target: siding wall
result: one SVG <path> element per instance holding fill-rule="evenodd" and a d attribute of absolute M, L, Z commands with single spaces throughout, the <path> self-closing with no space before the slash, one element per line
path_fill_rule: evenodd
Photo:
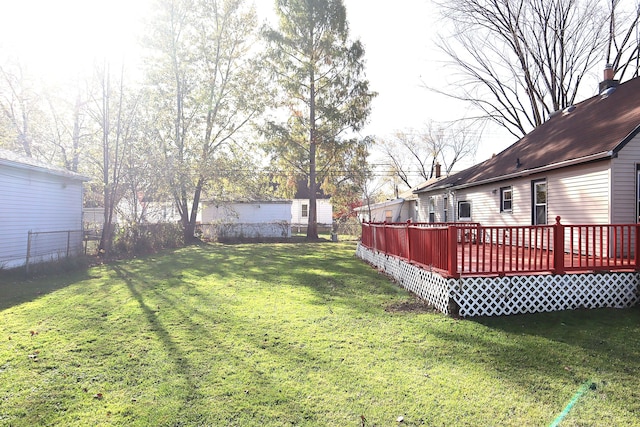
<path fill-rule="evenodd" d="M 637 136 L 631 141 L 618 153 L 618 157 L 612 160 L 612 182 L 611 184 L 613 189 L 611 202 L 612 218 L 612 222 L 621 224 L 634 223 L 638 222 L 637 218 L 636 205 L 637 192 L 636 187 L 636 164 L 640 164 L 640 136 Z"/>
<path fill-rule="evenodd" d="M 548 224 L 554 224 L 556 216 L 561 216 L 563 224 L 607 224 L 612 222 L 609 213 L 611 180 L 609 171 L 610 161 L 607 160 L 563 169 L 551 172 L 546 176 L 548 184 Z"/>
<path fill-rule="evenodd" d="M 0 267 L 5 268 L 17 267 L 25 264 L 28 238 L 28 231 L 40 232 L 51 231 L 82 230 L 82 182 L 29 169 L 16 168 L 0 164 Z M 65 248 L 67 241 L 67 234 L 56 237 Z"/>
<path fill-rule="evenodd" d="M 291 203 L 281 203 L 258 202 L 254 203 L 233 203 L 215 206 L 215 205 L 205 206 L 202 212 L 202 223 L 209 223 L 217 221 L 222 221 L 234 223 L 244 223 L 248 224 L 280 222 L 290 222 L 291 218 Z"/>
<path fill-rule="evenodd" d="M 369 209 L 364 205 L 359 212 L 360 219 L 364 221 L 379 222 L 384 222 L 386 219 L 386 211 L 392 211 L 392 222 L 405 222 L 410 219 L 412 221 L 418 221 L 416 214 L 416 200 L 405 200 L 403 201 L 399 200 L 386 205 L 378 206 L 372 205 L 370 209 L 371 213 L 371 217 L 369 220 Z"/>
<path fill-rule="evenodd" d="M 563 224 L 610 224 L 609 212 L 611 180 L 609 170 L 609 160 L 584 165 L 565 168 L 543 174 L 537 174 L 505 181 L 449 192 L 426 193 L 420 194 L 419 211 L 422 222 L 428 220 L 429 202 L 430 197 L 434 197 L 436 202 L 436 221 L 443 222 L 444 194 L 448 196 L 448 217 L 449 222 L 458 220 L 457 206 L 459 201 L 469 201 L 471 205 L 471 221 L 489 225 L 503 226 L 532 225 L 531 211 L 532 197 L 531 181 L 545 178 L 547 182 L 547 224 L 554 224 L 556 216 L 561 216 Z M 500 212 L 500 187 L 512 186 L 513 200 L 511 212 Z M 635 169 L 630 179 L 635 181 Z"/>
<path fill-rule="evenodd" d="M 333 223 L 333 212 L 331 202 L 327 199 L 316 199 L 317 217 L 317 224 L 330 225 Z M 291 210 L 291 223 L 297 225 L 308 225 L 308 217 L 302 217 L 302 204 L 309 204 L 309 199 L 293 199 L 293 202 Z"/>

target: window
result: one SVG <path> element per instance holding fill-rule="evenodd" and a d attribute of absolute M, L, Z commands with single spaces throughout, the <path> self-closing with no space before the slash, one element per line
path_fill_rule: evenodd
<path fill-rule="evenodd" d="M 308 204 L 302 204 L 301 207 L 301 216 L 304 218 L 308 218 Z"/>
<path fill-rule="evenodd" d="M 434 198 L 430 198 L 429 205 L 429 218 L 428 222 L 431 223 L 435 223 L 435 214 L 436 204 Z"/>
<path fill-rule="evenodd" d="M 512 198 L 513 194 L 512 187 L 501 187 L 500 190 L 500 212 L 512 212 Z"/>
<path fill-rule="evenodd" d="M 391 210 L 385 210 L 385 221 L 388 222 L 392 222 L 393 218 L 393 211 Z"/>
<path fill-rule="evenodd" d="M 471 203 L 467 201 L 459 201 L 458 204 L 458 220 L 471 220 Z"/>
<path fill-rule="evenodd" d="M 536 181 L 532 181 L 532 221 L 533 225 L 542 225 L 547 224 L 547 185 L 546 180 L 540 180 Z"/>
<path fill-rule="evenodd" d="M 448 221 L 448 200 L 447 196 L 444 196 L 443 201 L 443 222 L 447 223 Z"/>

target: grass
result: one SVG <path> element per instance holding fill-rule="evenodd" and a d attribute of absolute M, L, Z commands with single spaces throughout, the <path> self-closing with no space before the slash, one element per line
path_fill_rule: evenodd
<path fill-rule="evenodd" d="M 353 256 L 353 243 L 342 243 L 202 245 L 97 267 L 71 274 L 27 280 L 0 277 L 0 425 L 133 426 L 396 426 L 543 426 L 552 423 L 584 383 L 590 386 L 559 425 L 565 426 L 640 425 L 640 310 L 595 310 L 458 321 L 434 312 Z"/>

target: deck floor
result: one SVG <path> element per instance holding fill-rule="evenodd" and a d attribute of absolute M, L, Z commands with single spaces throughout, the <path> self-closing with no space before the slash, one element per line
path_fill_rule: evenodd
<path fill-rule="evenodd" d="M 459 243 L 457 252 L 458 258 L 458 271 L 465 275 L 519 274 L 534 273 L 551 273 L 555 271 L 554 252 L 550 250 L 491 244 L 479 244 Z M 635 260 L 629 256 L 614 258 L 592 254 L 586 255 L 564 253 L 564 271 L 569 272 L 610 271 L 627 271 L 635 269 Z"/>

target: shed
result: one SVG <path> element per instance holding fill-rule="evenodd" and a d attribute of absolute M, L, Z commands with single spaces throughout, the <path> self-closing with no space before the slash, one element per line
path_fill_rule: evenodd
<path fill-rule="evenodd" d="M 86 177 L 0 148 L 0 237 L 0 268 L 14 268 L 38 262 L 49 261 L 81 253 L 83 238 L 83 181 L 89 181 Z"/>

